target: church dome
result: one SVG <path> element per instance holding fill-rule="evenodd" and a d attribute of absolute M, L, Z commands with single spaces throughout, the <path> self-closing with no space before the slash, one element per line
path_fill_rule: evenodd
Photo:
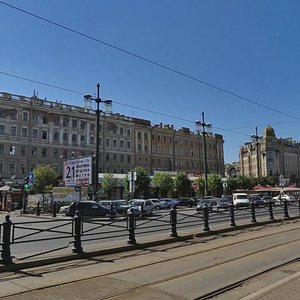
<path fill-rule="evenodd" d="M 273 128 L 269 125 L 265 128 L 264 133 L 264 138 L 273 137 L 275 137 L 275 132 Z"/>

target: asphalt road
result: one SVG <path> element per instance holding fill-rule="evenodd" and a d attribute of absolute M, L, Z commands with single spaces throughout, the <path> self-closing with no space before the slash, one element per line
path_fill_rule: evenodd
<path fill-rule="evenodd" d="M 72 218 L 59 215 L 55 219 L 50 216 L 46 217 L 27 216 L 19 215 L 12 215 L 11 219 L 14 224 L 14 242 L 11 247 L 12 255 L 19 259 L 42 252 L 65 248 L 72 248 L 74 239 L 72 235 Z M 105 219 L 90 219 L 83 222 L 83 230 L 82 245 L 93 244 L 115 240 L 123 240 L 125 244 L 128 238 L 128 234 L 126 218 L 121 217 L 113 220 Z M 169 237 L 170 227 L 170 216 L 168 210 L 159 210 L 151 217 L 136 220 L 136 240 L 143 236 L 154 235 L 158 233 L 164 233 Z M 177 228 L 178 232 L 182 231 L 189 232 L 201 232 L 204 224 L 202 214 L 196 212 L 195 208 L 185 208 L 177 210 Z M 211 230 L 230 227 L 230 218 L 228 209 L 219 211 L 210 212 L 209 217 L 209 224 Z M 242 225 L 251 223 L 251 210 L 248 208 L 235 211 L 235 220 L 237 225 Z M 256 210 L 256 218 L 258 222 L 269 220 L 269 212 L 268 208 L 260 208 Z M 274 207 L 274 217 L 277 219 L 283 219 L 283 207 Z M 291 217 L 299 215 L 299 210 L 298 206 L 289 206 L 289 213 Z"/>

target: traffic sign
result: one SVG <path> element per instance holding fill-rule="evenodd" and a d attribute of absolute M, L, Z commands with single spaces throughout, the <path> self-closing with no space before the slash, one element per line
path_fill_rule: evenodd
<path fill-rule="evenodd" d="M 83 186 L 88 185 L 92 183 L 92 157 L 84 157 L 82 158 L 64 161 L 64 168 L 63 179 L 65 183 L 65 186 Z"/>

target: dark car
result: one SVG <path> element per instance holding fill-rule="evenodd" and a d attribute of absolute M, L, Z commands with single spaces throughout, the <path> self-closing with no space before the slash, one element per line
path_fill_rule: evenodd
<path fill-rule="evenodd" d="M 220 198 L 217 202 L 217 206 L 216 204 L 217 209 L 228 209 L 230 207 L 231 203 L 227 198 Z"/>
<path fill-rule="evenodd" d="M 196 209 L 197 211 L 201 211 L 206 207 L 208 207 L 208 210 L 211 211 L 213 210 L 213 207 L 217 205 L 217 198 L 216 200 L 202 199 L 198 202 Z"/>
<path fill-rule="evenodd" d="M 272 202 L 273 202 L 273 197 L 268 195 L 266 195 L 262 197 L 262 199 L 265 203 Z"/>
<path fill-rule="evenodd" d="M 130 202 L 129 204 L 127 200 L 102 200 L 98 201 L 98 204 L 105 208 L 106 208 L 110 211 L 112 215 L 125 214 L 130 206 Z"/>
<path fill-rule="evenodd" d="M 253 202 L 255 206 L 265 206 L 266 202 L 259 196 L 253 196 L 249 198 L 251 204 L 251 202 Z"/>
<path fill-rule="evenodd" d="M 110 210 L 101 206 L 97 202 L 93 201 L 82 201 L 78 202 L 74 202 L 70 205 L 68 210 L 66 214 L 68 216 L 74 216 L 77 209 L 80 212 L 81 216 L 87 216 L 91 217 L 98 216 L 110 216 Z"/>
<path fill-rule="evenodd" d="M 192 207 L 194 204 L 194 200 L 193 198 L 185 197 L 179 197 L 178 200 L 178 206 L 183 206 Z"/>

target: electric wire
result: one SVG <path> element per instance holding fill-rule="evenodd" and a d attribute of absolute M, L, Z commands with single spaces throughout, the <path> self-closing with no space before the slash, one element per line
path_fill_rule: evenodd
<path fill-rule="evenodd" d="M 276 109 L 263 104 L 249 98 L 223 88 L 216 85 L 200 79 L 196 77 L 175 69 L 173 68 L 157 62 L 153 60 L 137 54 L 99 39 L 87 34 L 83 33 L 79 31 L 63 25 L 49 19 L 45 18 L 33 13 L 2 1 L 0 1 L 0 4 L 4 5 L 18 11 L 43 21 L 60 28 L 78 35 L 119 51 L 131 56 L 149 63 L 161 68 L 172 72 L 184 77 L 205 85 L 214 89 L 232 96 L 247 102 L 288 117 L 295 119 L 300 120 L 300 117 L 295 116 Z"/>

